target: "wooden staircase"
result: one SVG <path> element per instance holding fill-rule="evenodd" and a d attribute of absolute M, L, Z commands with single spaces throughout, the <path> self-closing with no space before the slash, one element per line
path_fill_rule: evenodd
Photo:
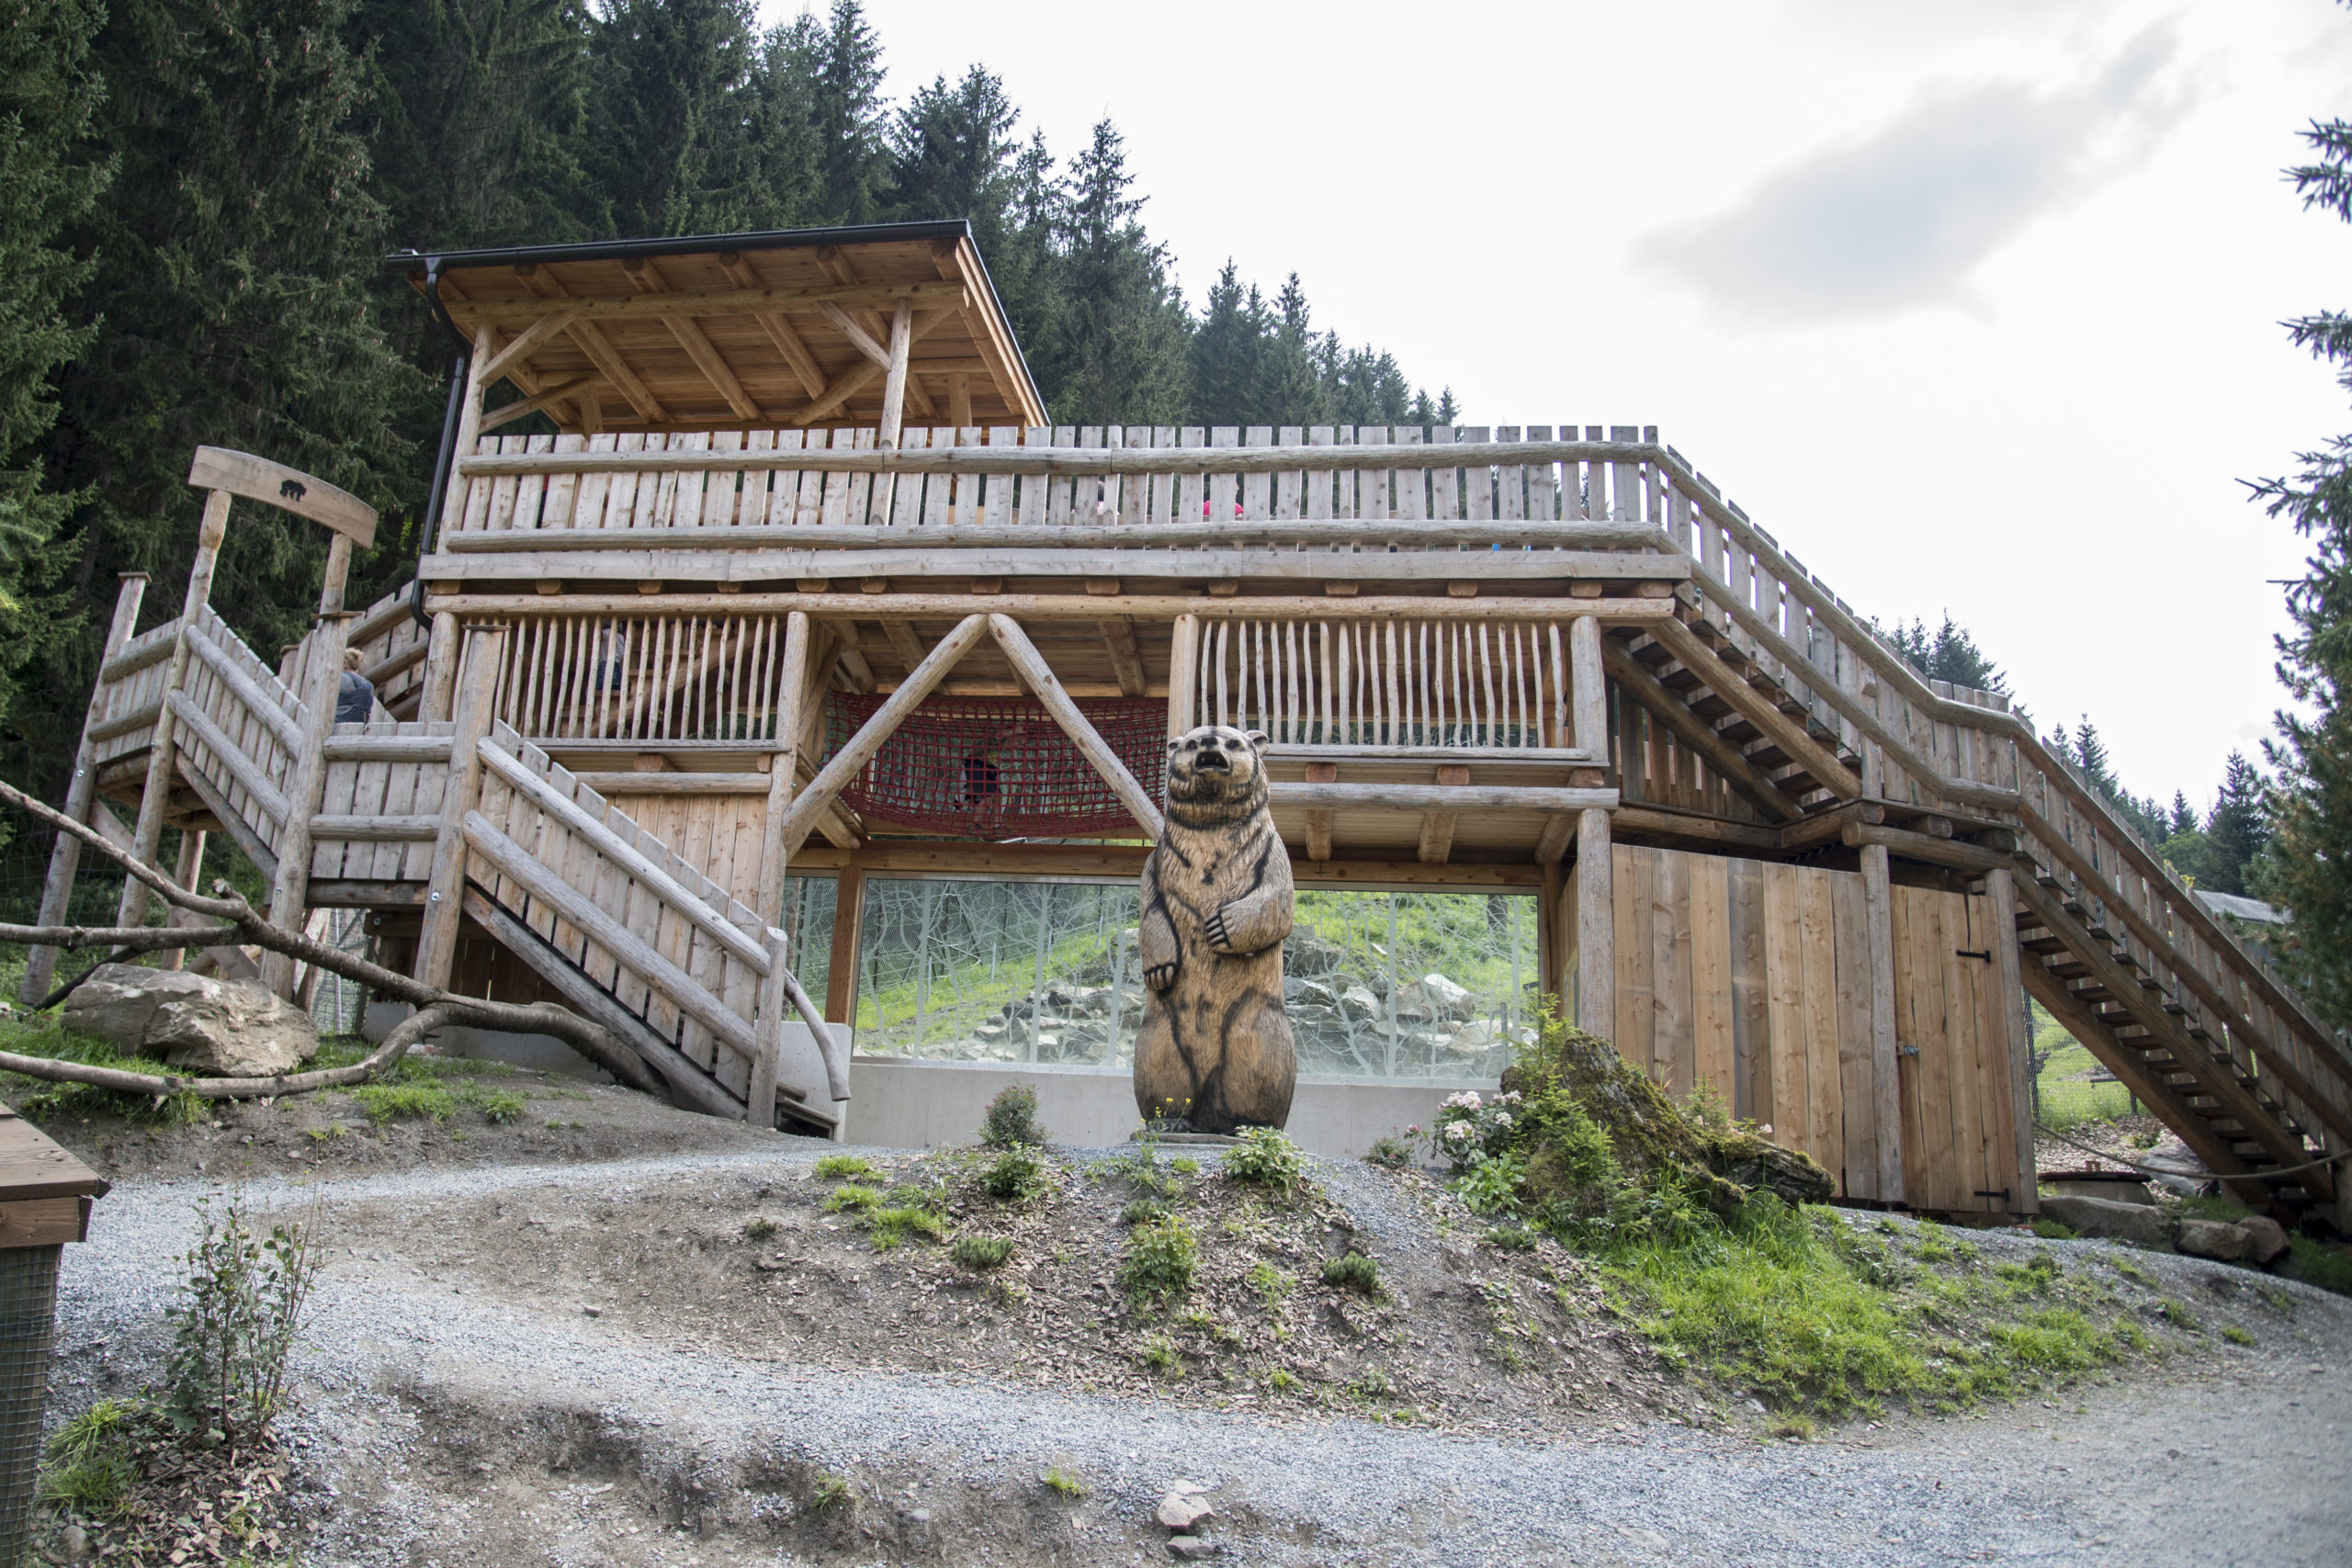
<path fill-rule="evenodd" d="M 775 1084 L 769 1123 L 826 1136 L 839 1121 L 823 1096 L 826 1043 L 761 1069 L 763 991 L 782 953 L 781 933 L 763 933 L 756 916 L 662 842 L 502 723 L 479 739 L 480 796 L 457 818 L 464 850 L 462 908 L 575 1010 L 604 1024 L 653 1068 L 678 1104 L 738 1120 L 763 1113 L 747 1102 L 760 1081 Z M 167 705 L 175 720 L 171 818 L 224 828 L 266 878 L 276 879 L 297 806 L 289 796 L 310 718 L 304 704 L 207 605 L 184 630 L 190 656 L 178 691 L 163 692 L 169 654 L 184 627 L 175 620 L 125 643 L 102 670 L 88 725 L 97 794 L 138 806 L 157 718 Z M 330 730 L 319 809 L 306 813 L 310 886 L 359 890 L 388 905 L 421 900 L 448 798 L 454 726 L 384 718 Z M 361 620 L 360 629 L 417 649 L 391 675 L 422 664 L 404 596 L 397 593 Z M 401 659 L 407 648 L 370 649 L 355 637 L 371 669 Z M 288 654 L 288 673 L 304 667 L 307 648 Z M 93 819 L 108 810 L 95 795 L 86 807 Z"/>

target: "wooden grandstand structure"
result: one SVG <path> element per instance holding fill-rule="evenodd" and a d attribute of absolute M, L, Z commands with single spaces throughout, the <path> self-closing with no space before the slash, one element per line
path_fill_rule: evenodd
<path fill-rule="evenodd" d="M 283 912 L 364 907 L 420 979 L 577 1007 L 630 1041 L 686 1105 L 823 1131 L 852 1074 L 827 1025 L 854 1016 L 846 964 L 821 998 L 801 990 L 777 919 L 788 876 L 837 877 L 835 952 L 853 947 L 867 874 L 1134 875 L 1159 826 L 1156 774 L 1095 721 L 1116 704 L 1149 704 L 1170 736 L 1207 721 L 1266 730 L 1275 815 L 1301 886 L 1521 889 L 1537 897 L 1544 989 L 1679 1092 L 1701 1083 L 1831 1168 L 1846 1198 L 1960 1214 L 2032 1212 L 2035 1178 L 2022 991 L 2034 997 L 2247 1201 L 2300 1213 L 2338 1204 L 2330 1155 L 2352 1145 L 2352 1054 L 1997 696 L 1929 682 L 1647 426 L 1221 429 L 1052 426 L 962 223 L 393 257 L 469 352 L 455 386 L 431 536 L 412 588 L 356 616 L 331 592 L 313 636 L 274 669 L 244 649 L 192 584 L 183 614 L 135 636 L 141 583 L 128 582 L 89 716 L 77 813 L 136 806 L 141 853 L 162 822 L 230 834 L 272 876 Z M 890 819 L 843 802 L 899 728 L 954 703 L 1015 703 L 1064 736 L 1125 826 L 1020 844 Z M 382 710 L 365 727 L 327 722 L 344 644 L 361 649 Z M 780 1045 L 791 1020 L 807 1021 L 823 1072 Z"/>

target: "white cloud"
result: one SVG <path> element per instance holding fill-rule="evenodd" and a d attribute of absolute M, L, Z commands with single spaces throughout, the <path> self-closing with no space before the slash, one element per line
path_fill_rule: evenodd
<path fill-rule="evenodd" d="M 2172 29 L 2159 25 L 2132 39 L 2094 79 L 2069 91 L 2045 93 L 2017 83 L 1993 83 L 1926 100 L 1858 141 L 1827 147 L 1767 177 L 1736 207 L 1706 218 L 1655 231 L 1636 243 L 1635 262 L 1659 267 L 1721 311 L 1750 325 L 1881 315 L 1925 304 L 1962 301 L 1977 266 L 2035 220 L 2077 192 L 2143 160 L 2180 110 L 2183 94 L 2158 92 L 2155 80 L 2175 53 Z"/>

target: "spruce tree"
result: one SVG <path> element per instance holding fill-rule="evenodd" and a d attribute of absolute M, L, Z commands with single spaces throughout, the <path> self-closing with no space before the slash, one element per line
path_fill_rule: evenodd
<path fill-rule="evenodd" d="M 89 57 L 103 10 L 86 0 L 0 0 L 0 726 L 13 718 L 20 684 L 37 660 L 56 656 L 81 637 L 87 620 L 71 591 L 59 585 L 72 551 L 58 536 L 79 496 L 45 489 L 38 447 L 58 418 L 51 374 L 86 349 L 96 331 L 85 313 L 69 310 L 70 299 L 94 265 L 62 239 L 65 228 L 87 216 L 115 168 L 89 141 L 105 90 Z"/>
<path fill-rule="evenodd" d="M 591 113 L 582 157 L 595 203 L 605 210 L 614 233 L 628 237 L 722 231 L 752 226 L 768 205 L 765 172 L 752 129 L 757 104 L 752 77 L 759 55 L 753 0 L 613 0 L 592 29 L 589 60 Z"/>
<path fill-rule="evenodd" d="M 815 207 L 805 221 L 827 226 L 874 223 L 886 215 L 890 157 L 881 85 L 884 79 L 880 44 L 856 0 L 833 0 L 827 27 L 816 36 L 810 54 L 810 123 L 816 152 Z"/>
<path fill-rule="evenodd" d="M 1191 422 L 1203 426 L 1238 425 L 1253 423 L 1261 402 L 1268 321 L 1264 302 L 1257 288 L 1240 284 L 1236 263 L 1229 257 L 1211 288 L 1190 340 Z"/>
<path fill-rule="evenodd" d="M 2301 711 L 2280 711 L 2264 752 L 2278 774 L 2270 795 L 2273 836 L 2254 879 L 2262 895 L 2285 907 L 2290 918 L 2280 956 L 2315 1007 L 2339 1028 L 2352 1028 L 2352 436 L 2338 436 L 2323 450 L 2300 454 L 2298 473 L 2256 486 L 2273 516 L 2285 516 L 2310 546 L 2303 576 L 2286 592 L 2291 631 L 2278 639 L 2279 679 Z M 2288 171 L 2307 209 L 2317 207 L 2352 223 L 2352 124 L 2340 119 L 2312 124 L 2303 134 L 2317 161 Z M 2294 342 L 2339 368 L 2339 381 L 2352 390 L 2352 314 L 2330 310 L 2290 323 Z"/>
<path fill-rule="evenodd" d="M 1107 118 L 1095 125 L 1089 148 L 1073 162 L 1062 218 L 1060 300 L 1056 319 L 1033 351 L 1042 361 L 1040 379 L 1057 420 L 1072 423 L 1173 423 L 1182 415 L 1189 393 L 1184 355 L 1189 321 L 1168 279 L 1166 249 L 1150 240 L 1137 218 L 1144 202 L 1129 194 L 1134 179 L 1125 167 L 1123 139 Z"/>
<path fill-rule="evenodd" d="M 428 478 L 394 418 L 416 395 L 417 378 L 384 340 L 368 304 L 384 246 L 382 209 L 368 191 L 369 164 L 354 122 L 366 105 L 367 72 L 346 45 L 347 11 L 342 0 L 119 0 L 93 55 L 109 87 L 97 139 L 120 164 L 114 188 L 67 237 L 96 260 L 81 296 L 98 328 L 87 349 L 58 378 L 60 420 L 44 445 L 52 486 L 88 493 L 73 520 L 74 613 L 101 619 L 121 569 L 154 572 L 162 603 L 175 605 L 192 554 L 200 499 L 184 483 L 193 447 L 205 443 L 259 452 L 350 490 L 385 511 L 376 550 L 355 563 L 349 598 L 357 604 L 406 569 L 415 544 L 410 526 Z M 256 648 L 271 651 L 307 628 L 326 550 L 325 530 L 269 507 L 238 505 L 216 576 L 212 603 Z M 56 776 L 88 699 L 95 650 L 85 637 L 41 660 L 40 690 L 0 768 L 44 788 Z"/>

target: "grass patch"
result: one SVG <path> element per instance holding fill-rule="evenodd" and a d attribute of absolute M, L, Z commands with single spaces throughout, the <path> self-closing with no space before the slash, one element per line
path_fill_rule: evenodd
<path fill-rule="evenodd" d="M 1184 1363 L 1173 1342 L 1165 1335 L 1155 1334 L 1145 1338 L 1138 1347 L 1135 1359 L 1138 1366 L 1159 1376 L 1174 1377 L 1182 1375 Z"/>
<path fill-rule="evenodd" d="M 1074 1468 L 1063 1466 L 1049 1466 L 1041 1473 L 1041 1483 L 1050 1491 L 1062 1497 L 1073 1501 L 1086 1497 L 1089 1489 Z"/>
<path fill-rule="evenodd" d="M 390 1082 L 362 1085 L 346 1091 L 373 1122 L 380 1126 L 396 1121 L 421 1120 L 441 1122 L 456 1111 L 457 1101 L 447 1089 L 434 1082 Z"/>
<path fill-rule="evenodd" d="M 1132 1303 L 1137 1306 L 1183 1296 L 1192 1289 L 1198 1265 L 1198 1236 L 1183 1217 L 1171 1215 L 1154 1223 L 1131 1230 L 1116 1277 Z"/>
<path fill-rule="evenodd" d="M 951 1249 L 951 1256 L 956 1263 L 975 1270 L 983 1271 L 1000 1267 L 1009 1259 L 1014 1248 L 1012 1238 L 998 1235 L 967 1235 L 957 1237 Z"/>
<path fill-rule="evenodd" d="M 1276 1313 L 1289 1295 L 1293 1285 L 1293 1277 L 1262 1259 L 1252 1264 L 1246 1277 L 1250 1287 L 1260 1298 L 1269 1314 Z"/>
<path fill-rule="evenodd" d="M 820 1156 L 813 1165 L 815 1179 L 826 1180 L 877 1180 L 883 1173 L 869 1161 L 859 1156 L 835 1154 Z"/>
<path fill-rule="evenodd" d="M 457 1097 L 477 1109 L 487 1122 L 495 1125 L 510 1124 L 520 1120 L 527 1109 L 527 1101 L 524 1096 L 512 1090 L 484 1090 L 474 1089 Z"/>
<path fill-rule="evenodd" d="M 741 1228 L 741 1235 L 748 1240 L 762 1241 L 777 1234 L 782 1227 L 773 1219 L 764 1215 L 758 1215 L 745 1222 Z"/>
<path fill-rule="evenodd" d="M 820 1477 L 813 1490 L 808 1506 L 813 1512 L 827 1513 L 846 1506 L 852 1499 L 851 1484 L 843 1478 L 831 1473 Z"/>
<path fill-rule="evenodd" d="M 1292 1393 L 1297 1392 L 1302 1386 L 1301 1381 L 1287 1370 L 1277 1368 L 1269 1374 L 1266 1380 L 1266 1385 L 1269 1390 L 1281 1393 Z"/>
<path fill-rule="evenodd" d="M 863 1184 L 850 1183 L 838 1188 L 828 1199 L 824 1206 L 826 1213 L 862 1214 L 875 1207 L 884 1198 L 881 1191 Z"/>
<path fill-rule="evenodd" d="M 868 1233 L 875 1251 L 878 1253 L 892 1251 L 910 1239 L 943 1240 L 946 1234 L 946 1222 L 941 1214 L 927 1206 L 905 1205 L 874 1210 L 868 1216 Z"/>
<path fill-rule="evenodd" d="M 2255 1336 L 2244 1328 L 2234 1325 L 2222 1327 L 2222 1336 L 2227 1342 L 2245 1348 L 2256 1348 L 2258 1343 Z"/>
<path fill-rule="evenodd" d="M 1174 1175 L 1184 1177 L 1197 1176 L 1202 1168 L 1198 1160 L 1191 1156 L 1177 1156 L 1170 1161 L 1169 1169 Z"/>
<path fill-rule="evenodd" d="M 2077 1238 L 2076 1233 L 2071 1228 L 2056 1221 L 2037 1216 L 2030 1223 L 2033 1234 L 2040 1238 L 2049 1240 L 2069 1240 Z"/>
<path fill-rule="evenodd" d="M 131 1456 L 132 1427 L 139 1410 L 130 1400 L 100 1400 L 61 1428 L 48 1445 L 46 1461 L 39 1476 L 38 1494 L 41 1501 L 90 1513 L 107 1514 L 121 1511 L 139 1475 Z"/>
<path fill-rule="evenodd" d="M 2352 1295 L 2352 1253 L 2301 1235 L 2290 1236 L 2290 1252 L 2281 1272 L 2290 1279 L 2340 1294 Z"/>
<path fill-rule="evenodd" d="M 1490 1228 L 1483 1234 L 1482 1240 L 1487 1245 L 1505 1251 L 1526 1251 L 1534 1249 L 1538 1239 L 1538 1232 L 1523 1225 L 1513 1224 Z"/>
<path fill-rule="evenodd" d="M 1815 1434 L 1815 1426 L 1812 1419 L 1801 1414 L 1785 1417 L 1774 1423 L 1769 1429 L 1770 1436 L 1777 1438 L 1797 1440 L 1810 1440 Z"/>

